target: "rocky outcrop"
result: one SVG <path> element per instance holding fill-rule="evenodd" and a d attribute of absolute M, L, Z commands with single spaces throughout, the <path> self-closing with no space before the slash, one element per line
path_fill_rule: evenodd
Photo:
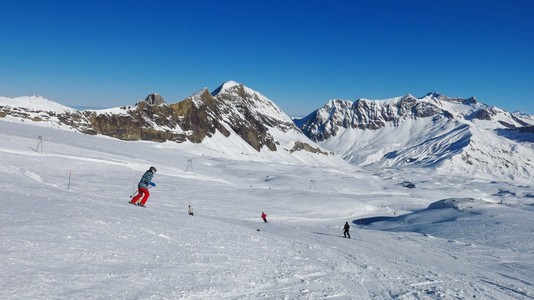
<path fill-rule="evenodd" d="M 144 101 L 151 105 L 159 105 L 165 103 L 165 102 L 164 98 L 160 95 L 156 93 L 152 93 L 147 96 Z"/>
<path fill-rule="evenodd" d="M 303 150 L 308 152 L 326 155 L 334 155 L 334 153 L 332 152 L 327 152 L 323 151 L 318 147 L 313 147 L 310 145 L 306 143 L 300 141 L 296 141 L 293 147 L 290 151 L 290 153 L 292 153 L 296 151 L 303 151 Z"/>

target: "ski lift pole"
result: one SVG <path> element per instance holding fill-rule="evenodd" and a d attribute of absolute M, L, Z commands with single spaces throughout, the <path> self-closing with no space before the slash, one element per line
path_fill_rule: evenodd
<path fill-rule="evenodd" d="M 71 178 L 71 170 L 69 170 L 69 175 L 68 186 L 68 190 L 70 190 Z"/>

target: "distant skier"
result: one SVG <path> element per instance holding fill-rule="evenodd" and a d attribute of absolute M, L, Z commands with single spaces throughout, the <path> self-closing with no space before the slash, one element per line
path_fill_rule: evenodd
<path fill-rule="evenodd" d="M 268 222 L 266 218 L 267 218 L 267 215 L 263 212 L 262 211 L 261 217 L 266 224 Z"/>
<path fill-rule="evenodd" d="M 190 216 L 194 216 L 193 210 L 190 204 L 188 207 L 188 213 Z"/>
<path fill-rule="evenodd" d="M 140 181 L 138 184 L 138 194 L 132 199 L 130 203 L 144 207 L 150 195 L 148 188 L 149 185 L 154 187 L 157 185 L 155 183 L 151 182 L 152 179 L 157 170 L 154 166 L 151 166 L 150 169 L 145 172 Z M 143 197 L 140 203 L 138 203 L 138 200 L 142 197 Z"/>
<path fill-rule="evenodd" d="M 343 228 L 343 233 L 345 238 L 349 237 L 348 238 L 350 239 L 350 232 L 349 234 L 350 224 L 349 226 L 348 222 L 346 222 Z"/>

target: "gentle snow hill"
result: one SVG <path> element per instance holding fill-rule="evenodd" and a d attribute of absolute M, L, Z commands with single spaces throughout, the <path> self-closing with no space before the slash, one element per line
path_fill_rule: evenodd
<path fill-rule="evenodd" d="M 12 106 L 24 109 L 47 111 L 60 112 L 73 111 L 74 109 L 57 103 L 49 100 L 43 97 L 36 95 L 31 96 L 17 97 L 8 98 L 4 97 L 0 97 L 0 106 Z"/>
<path fill-rule="evenodd" d="M 351 167 L 343 168 L 302 164 L 287 164 L 212 156 L 199 145 L 169 143 L 131 142 L 11 122 L 0 122 L 0 183 L 2 208 L 0 212 L 0 299 L 468 299 L 534 299 L 534 254 L 533 250 L 534 204 L 531 186 L 482 181 L 459 176 L 436 176 L 433 172 L 385 170 L 378 175 Z M 127 203 L 144 171 L 152 164 L 158 168 L 153 180 L 156 184 L 145 209 Z M 360 219 L 370 220 L 377 217 L 395 217 L 389 221 L 358 225 Z M 342 239 L 342 224 L 350 222 L 352 239 Z M 408 177 L 417 188 L 408 189 L 398 184 Z M 42 153 L 36 149 L 37 136 L 42 136 Z M 260 218 L 261 211 L 267 212 L 269 223 L 265 224 Z M 194 207 L 195 217 L 187 216 L 187 205 Z"/>

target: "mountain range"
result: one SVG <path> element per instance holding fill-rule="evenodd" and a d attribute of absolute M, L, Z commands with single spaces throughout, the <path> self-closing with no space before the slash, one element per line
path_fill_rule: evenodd
<path fill-rule="evenodd" d="M 356 101 L 331 100 L 326 105 L 303 118 L 295 121 L 305 134 L 324 148 L 330 149 L 350 163 L 365 167 L 380 169 L 396 167 L 431 167 L 439 170 L 456 170 L 460 173 L 496 180 L 527 180 L 534 174 L 533 129 L 534 120 L 532 116 L 516 113 L 511 113 L 479 102 L 474 98 L 451 98 L 435 93 L 430 93 L 419 99 L 411 95 L 385 100 L 374 100 L 360 99 Z"/>
<path fill-rule="evenodd" d="M 293 120 L 272 101 L 260 93 L 234 81 L 228 81 L 211 92 L 206 88 L 179 102 L 170 104 L 157 94 L 152 94 L 134 105 L 100 110 L 76 110 L 38 96 L 8 98 L 0 97 L 0 120 L 29 123 L 95 135 L 103 135 L 125 140 L 168 141 L 199 144 L 209 148 L 210 140 L 217 139 L 224 149 L 214 149 L 223 155 L 243 159 L 297 163 L 341 165 L 345 162 L 381 172 L 396 168 L 430 169 L 439 172 L 445 170 L 489 180 L 516 181 L 528 181 L 534 173 L 534 117 L 526 114 L 512 113 L 482 103 L 473 98 L 451 98 L 433 92 L 419 98 L 410 95 L 384 100 L 359 99 L 355 101 L 334 99 L 305 117 Z"/>

